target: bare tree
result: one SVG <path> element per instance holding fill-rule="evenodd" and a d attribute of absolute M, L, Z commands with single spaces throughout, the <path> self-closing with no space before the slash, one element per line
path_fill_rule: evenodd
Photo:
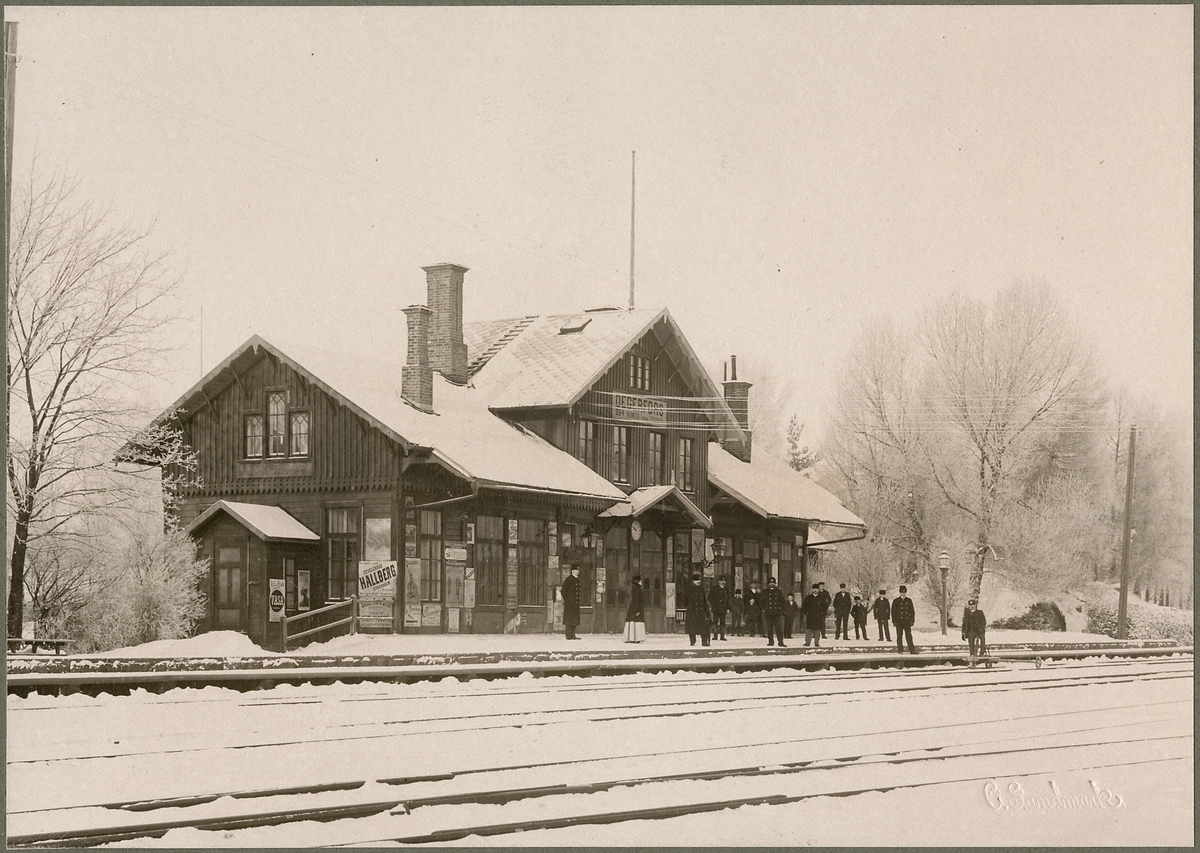
<path fill-rule="evenodd" d="M 111 510 L 127 501 L 126 487 L 111 461 L 144 414 L 129 402 L 132 380 L 157 366 L 164 351 L 160 335 L 167 318 L 163 299 L 177 282 L 167 269 L 165 258 L 146 247 L 149 230 L 114 221 L 112 213 L 78 199 L 77 182 L 58 176 L 43 184 L 33 179 L 14 196 L 8 264 L 6 397 L 8 513 L 12 528 L 7 623 L 8 636 L 21 635 L 28 549 L 42 537 L 73 534 L 70 520 Z"/>
<path fill-rule="evenodd" d="M 993 531 L 1000 516 L 1015 507 L 1026 481 L 1021 475 L 1032 468 L 1040 436 L 1067 432 L 1092 422 L 1100 397 L 1092 356 L 1058 299 L 1045 287 L 1019 283 L 999 293 L 990 306 L 957 293 L 926 314 L 924 341 L 929 361 L 924 395 L 928 403 L 925 430 L 939 440 L 924 447 L 930 473 L 942 497 L 973 525 L 975 558 L 970 577 L 970 593 L 978 597 L 988 555 L 994 552 Z"/>

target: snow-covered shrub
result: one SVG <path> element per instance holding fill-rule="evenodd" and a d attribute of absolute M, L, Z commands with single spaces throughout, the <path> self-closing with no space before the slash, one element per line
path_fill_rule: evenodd
<path fill-rule="evenodd" d="M 181 529 L 132 536 L 124 548 L 116 552 L 102 579 L 97 582 L 95 595 L 71 620 L 70 631 L 78 651 L 104 650 L 159 640 L 184 638 L 191 635 L 197 622 L 204 613 L 204 598 L 200 590 L 200 581 L 208 573 L 208 561 L 196 558 L 195 545 Z"/>
<path fill-rule="evenodd" d="M 1131 595 L 1127 602 L 1127 638 L 1132 639 L 1171 639 L 1182 644 L 1191 645 L 1194 641 L 1193 612 L 1146 603 Z M 1117 595 L 1113 595 L 1088 602 L 1088 631 L 1113 637 L 1117 636 L 1118 608 Z"/>
<path fill-rule="evenodd" d="M 1026 613 L 1017 616 L 993 620 L 991 627 L 1007 629 L 1045 631 L 1066 631 L 1066 620 L 1058 606 L 1052 602 L 1041 601 L 1033 604 Z"/>

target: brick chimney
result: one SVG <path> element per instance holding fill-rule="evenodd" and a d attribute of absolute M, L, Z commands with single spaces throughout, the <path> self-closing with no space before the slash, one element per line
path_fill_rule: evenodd
<path fill-rule="evenodd" d="M 722 441 L 722 446 L 729 452 L 743 461 L 749 463 L 751 454 L 751 432 L 748 426 L 748 393 L 753 383 L 737 380 L 736 356 L 731 354 L 728 375 L 723 382 L 724 398 L 745 434 L 745 443 L 730 438 Z"/>
<path fill-rule="evenodd" d="M 433 392 L 432 369 L 429 363 L 429 329 L 432 312 L 425 305 L 412 305 L 404 309 L 407 320 L 407 355 L 406 362 L 402 369 L 401 397 L 415 407 L 426 412 L 433 412 Z"/>
<path fill-rule="evenodd" d="M 429 351 L 428 358 L 429 366 L 450 381 L 461 385 L 467 382 L 467 348 L 463 336 L 463 289 L 464 273 L 469 269 L 449 262 L 423 267 L 427 276 L 427 305 L 432 314 L 428 334 Z"/>

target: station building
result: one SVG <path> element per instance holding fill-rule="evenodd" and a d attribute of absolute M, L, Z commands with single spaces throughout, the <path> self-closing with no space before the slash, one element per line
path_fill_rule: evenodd
<path fill-rule="evenodd" d="M 311 347 L 280 349 L 257 335 L 235 350 L 157 419 L 176 426 L 196 453 L 198 468 L 179 501 L 179 520 L 211 563 L 203 630 L 238 630 L 265 647 L 279 647 L 281 622 L 356 596 L 361 630 L 396 632 L 537 632 L 555 630 L 555 593 L 570 564 L 579 565 L 585 590 L 582 632 L 620 632 L 632 575 L 642 575 L 648 632 L 674 631 L 692 571 L 727 577 L 730 590 L 775 576 L 785 591 L 800 590 L 814 545 L 863 538 L 865 523 L 814 482 L 766 455 L 754 457 L 747 419 L 750 385 L 732 372 L 718 389 L 667 310 L 596 310 L 463 324 L 464 266 L 440 264 L 426 268 L 427 303 L 406 308 L 407 350 L 403 365 Z"/>

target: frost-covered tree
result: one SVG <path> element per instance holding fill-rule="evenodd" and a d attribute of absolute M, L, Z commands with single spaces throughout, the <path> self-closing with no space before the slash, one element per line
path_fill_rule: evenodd
<path fill-rule="evenodd" d="M 176 282 L 162 256 L 147 247 L 148 230 L 115 220 L 111 212 L 79 199 L 77 182 L 57 176 L 42 184 L 33 179 L 14 193 L 7 283 L 6 458 L 8 481 L 7 515 L 11 529 L 7 626 L 9 636 L 21 635 L 28 554 L 41 538 L 75 536 L 80 517 L 103 514 L 127 505 L 129 482 L 112 465 L 113 456 L 146 415 L 130 402 L 132 381 L 159 366 L 163 351 L 160 333 L 169 316 L 163 303 Z M 185 449 L 164 434 L 159 465 Z M 51 556 L 39 564 L 52 565 Z"/>

